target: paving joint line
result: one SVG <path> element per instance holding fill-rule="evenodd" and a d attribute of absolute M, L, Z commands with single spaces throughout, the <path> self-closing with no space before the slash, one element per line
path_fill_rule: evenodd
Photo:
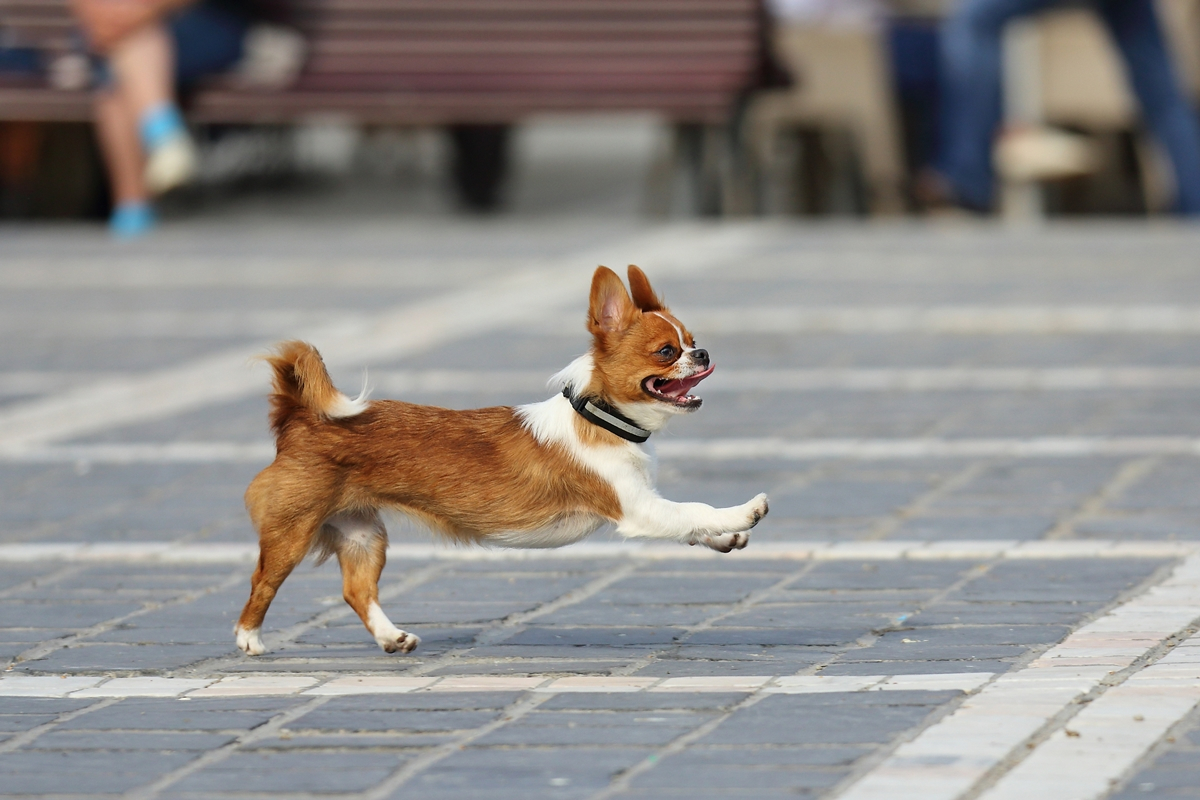
<path fill-rule="evenodd" d="M 109 707 L 125 698 L 106 698 L 82 708 L 62 713 L 52 720 L 16 735 L 0 743 L 0 754 L 8 753 L 30 744 L 43 735 L 64 723 L 98 710 Z"/>
<path fill-rule="evenodd" d="M 870 541 L 882 540 L 899 528 L 904 522 L 921 512 L 929 508 L 932 503 L 967 484 L 976 478 L 995 462 L 989 459 L 974 462 L 939 482 L 912 502 L 886 517 L 872 527 L 865 540 Z"/>
<path fill-rule="evenodd" d="M 258 741 L 275 734 L 289 722 L 299 718 L 330 701 L 331 697 L 317 696 L 296 706 L 287 709 L 241 735 L 234 741 L 213 750 L 208 751 L 199 757 L 163 775 L 151 782 L 130 790 L 121 795 L 122 800 L 150 800 L 166 789 L 189 775 L 225 760 L 244 745 Z"/>
<path fill-rule="evenodd" d="M 606 800 L 629 788 L 632 781 L 654 768 L 666 758 L 682 751 L 689 745 L 712 732 L 736 713 L 757 704 L 767 697 L 768 693 L 761 688 L 731 706 L 725 713 L 681 735 L 631 767 L 614 777 L 609 786 L 589 796 L 588 800 Z"/>
<path fill-rule="evenodd" d="M 451 741 L 442 744 L 402 766 L 398 771 L 375 787 L 358 795 L 363 800 L 383 800 L 400 787 L 425 770 L 468 746 L 471 742 L 522 718 L 556 695 L 550 694 L 538 694 L 530 693 L 518 699 L 501 711 L 499 718 L 483 726 L 466 732 Z"/>
<path fill-rule="evenodd" d="M 1050 530 L 1042 535 L 1044 540 L 1059 540 L 1067 538 L 1074 533 L 1075 527 L 1079 522 L 1104 510 L 1107 504 L 1147 475 L 1163 462 L 1164 457 L 1160 455 L 1151 455 L 1131 460 L 1119 467 L 1115 475 L 1096 492 L 1082 501 L 1075 509 L 1058 520 Z"/>
<path fill-rule="evenodd" d="M 1150 748 L 1145 751 L 1124 770 L 1112 786 L 1111 794 L 1115 795 L 1127 787 L 1132 779 L 1146 769 L 1151 767 L 1181 739 L 1195 728 L 1200 717 L 1200 702 L 1167 729 Z"/>
<path fill-rule="evenodd" d="M 454 663 L 477 647 L 493 644 L 509 637 L 526 621 L 586 599 L 636 571 L 641 565 L 637 560 L 631 560 L 616 569 L 608 571 L 582 586 L 568 591 L 556 598 L 525 612 L 519 612 L 486 625 L 475 637 L 469 646 L 456 648 L 447 651 L 437 658 L 408 670 L 404 674 L 414 676 L 425 676 L 429 672 Z M 506 631 L 513 631 L 507 636 L 500 636 Z"/>
<path fill-rule="evenodd" d="M 355 613 L 346 603 L 342 603 L 318 613 L 310 618 L 264 636 L 269 654 L 307 632 Z M 400 581 L 386 586 L 379 591 L 379 600 L 384 601 L 391 600 L 409 590 L 417 587 L 449 569 L 451 561 L 427 566 L 405 575 Z M 176 671 L 188 674 L 195 674 L 220 670 L 222 666 L 254 663 L 248 659 L 256 658 L 237 651 L 236 645 L 231 642 L 232 653 L 228 656 L 220 656 L 193 664 Z M 291 659 L 290 663 L 301 663 L 304 659 Z M 264 667 L 274 661 L 266 661 Z M 363 635 L 370 637 L 369 631 Z"/>
<path fill-rule="evenodd" d="M 613 676 L 629 676 L 657 661 L 661 661 L 664 657 L 678 652 L 691 636 L 701 631 L 710 629 L 715 622 L 754 606 L 763 599 L 799 580 L 814 570 L 819 562 L 813 560 L 803 566 L 797 571 L 778 580 L 770 586 L 753 592 L 733 604 L 724 611 L 691 626 L 683 626 L 684 632 L 677 640 L 668 646 L 647 655 L 613 671 Z"/>
<path fill-rule="evenodd" d="M 1195 622 L 1200 603 L 1196 597 L 1195 575 L 1200 572 L 1200 554 L 1194 553 L 1167 566 L 1124 593 L 1104 610 L 1047 649 L 1035 648 L 1006 672 L 998 674 L 958 709 L 894 745 L 868 770 L 854 772 L 830 797 L 872 800 L 917 794 L 928 800 L 958 799 L 975 786 L 994 766 L 1003 762 L 1059 712 L 1115 674 L 1144 659 L 1145 655 Z M 1155 643 L 1147 648 L 1137 638 L 1127 641 L 1120 637 L 1144 631 Z M 1142 627 L 1149 615 L 1157 626 L 1168 624 L 1174 627 L 1165 631 Z"/>
<path fill-rule="evenodd" d="M 889 625 L 873 628 L 855 641 L 858 650 L 869 648 L 885 634 L 913 629 L 911 625 L 906 627 L 903 623 L 926 608 L 940 602 L 969 583 L 985 575 L 1005 558 L 1001 556 L 992 558 L 985 563 L 976 565 L 968 569 L 961 577 L 939 592 L 912 606 L 913 610 L 896 619 Z M 838 664 L 844 656 L 855 651 L 848 649 L 838 653 L 826 662 L 812 665 L 797 673 L 801 675 L 815 675 L 827 668 Z"/>
<path fill-rule="evenodd" d="M 958 800 L 976 800 L 1011 771 L 1035 752 L 1037 747 L 1046 742 L 1054 733 L 1067 727 L 1070 721 L 1090 704 L 1171 652 L 1177 644 L 1190 636 L 1200 618 L 1200 608 L 1187 629 L 1178 630 L 1149 649 L 1127 666 L 1102 678 L 1086 692 L 1065 705 L 1040 728 L 1023 741 L 1014 745 L 1007 757 L 992 767 L 967 791 Z M 1165 565 L 1134 587 L 1123 592 L 1105 609 L 1092 615 L 1092 619 L 1100 619 L 1112 610 L 1144 594 L 1168 579 L 1180 562 Z M 1053 643 L 1040 649 L 1042 653 L 1053 647 Z M 1080 623 L 1079 628 L 1086 626 L 1091 620 Z"/>
<path fill-rule="evenodd" d="M 891 757 L 897 749 L 917 738 L 923 732 L 950 716 L 971 696 L 977 694 L 1006 673 L 996 673 L 987 681 L 945 707 L 938 713 L 927 718 L 920 730 L 908 732 L 903 736 L 870 754 L 860 762 L 858 766 L 828 791 L 827 798 L 835 800 L 872 772 Z M 1102 618 L 1111 611 L 1165 580 L 1180 561 L 1176 560 L 1173 564 L 1164 565 L 1137 585 L 1119 594 L 1107 605 L 1081 618 L 1076 630 Z M 1032 648 L 1015 661 L 1008 672 L 1016 672 L 1036 660 L 1044 653 L 1053 648 L 1058 643 L 1051 643 Z"/>
<path fill-rule="evenodd" d="M 73 577 L 86 570 L 86 566 L 79 564 L 73 564 L 69 563 L 48 574 L 35 577 L 0 591 L 0 599 L 6 599 L 28 589 L 36 588 L 39 583 L 56 582 Z"/>
<path fill-rule="evenodd" d="M 89 638 L 98 634 L 108 632 L 127 621 L 162 609 L 186 604 L 231 587 L 244 578 L 242 571 L 238 570 L 218 583 L 199 590 L 191 591 L 163 601 L 143 601 L 140 609 L 96 624 L 68 636 L 41 643 L 18 654 L 8 662 L 8 670 L 17 664 L 30 662 Z"/>

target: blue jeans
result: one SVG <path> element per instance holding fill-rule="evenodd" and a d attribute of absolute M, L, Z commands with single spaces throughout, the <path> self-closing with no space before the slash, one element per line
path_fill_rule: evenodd
<path fill-rule="evenodd" d="M 1005 24 L 1015 18 L 1040 11 L 1058 4 L 1056 0 L 963 0 L 957 11 L 943 24 L 942 39 L 944 78 L 942 145 L 938 166 L 963 205 L 982 210 L 992 207 L 994 184 L 991 158 L 993 139 L 1001 120 L 1001 35 Z M 1130 81 L 1150 131 L 1167 152 L 1173 168 L 1177 186 L 1176 211 L 1186 214 L 1200 214 L 1200 125 L 1195 112 L 1181 90 L 1167 52 L 1151 0 L 1090 0 L 1089 4 L 1102 17 L 1123 57 Z"/>

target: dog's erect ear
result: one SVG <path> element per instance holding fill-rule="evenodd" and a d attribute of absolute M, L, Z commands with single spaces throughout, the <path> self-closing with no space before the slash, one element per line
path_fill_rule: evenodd
<path fill-rule="evenodd" d="M 661 300 L 656 294 L 644 272 L 638 267 L 634 265 L 629 265 L 628 270 L 629 283 L 634 305 L 643 312 L 659 311 L 665 308 Z"/>
<path fill-rule="evenodd" d="M 607 267 L 601 266 L 594 272 L 590 295 L 588 330 L 596 336 L 623 331 L 631 325 L 636 310 L 623 284 L 617 274 Z"/>

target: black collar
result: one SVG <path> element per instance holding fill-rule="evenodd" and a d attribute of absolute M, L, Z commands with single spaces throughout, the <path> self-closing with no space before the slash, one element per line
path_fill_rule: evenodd
<path fill-rule="evenodd" d="M 641 428 L 610 405 L 599 398 L 577 397 L 572 395 L 570 387 L 563 389 L 563 394 L 577 413 L 585 419 L 623 439 L 635 443 L 645 443 L 652 432 Z"/>

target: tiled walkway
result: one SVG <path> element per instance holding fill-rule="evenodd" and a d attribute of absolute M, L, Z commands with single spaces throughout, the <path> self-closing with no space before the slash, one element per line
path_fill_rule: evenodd
<path fill-rule="evenodd" d="M 1107 224 L 1021 232 L 969 227 L 807 227 L 778 224 L 479 224 L 437 219 L 426 224 L 184 226 L 122 250 L 83 230 L 11 230 L 0 241 L 0 600 L 0 796 L 487 798 L 829 798 L 900 800 L 1200 796 L 1195 706 L 1200 696 L 1200 304 L 1200 231 Z M 423 642 L 411 656 L 382 654 L 343 601 L 336 569 L 303 567 L 287 581 L 266 622 L 267 656 L 242 656 L 230 634 L 256 553 L 240 493 L 273 453 L 265 421 L 266 372 L 247 361 L 281 337 L 313 340 L 348 391 L 368 379 L 377 395 L 457 407 L 541 400 L 543 380 L 588 346 L 581 319 L 595 264 L 639 263 L 716 360 L 703 409 L 655 437 L 663 495 L 729 506 L 766 490 L 772 509 L 744 551 L 727 555 L 621 542 L 605 531 L 576 547 L 536 553 L 447 549 L 398 521 L 381 589 L 385 609 Z"/>

